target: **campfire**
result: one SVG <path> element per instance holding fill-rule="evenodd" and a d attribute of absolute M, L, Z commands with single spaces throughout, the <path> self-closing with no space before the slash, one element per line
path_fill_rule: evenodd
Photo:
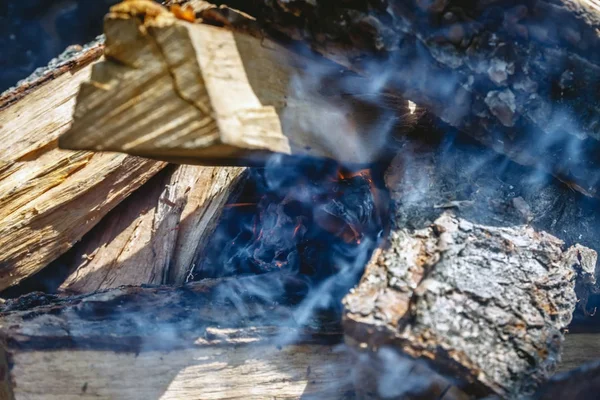
<path fill-rule="evenodd" d="M 112 7 L 104 22 L 104 37 L 65 54 L 0 98 L 0 278 L 1 398 L 271 399 L 276 398 L 357 399 L 589 398 L 599 376 L 596 309 L 600 291 L 596 270 L 600 238 L 597 86 L 597 10 L 591 2 L 467 3 L 444 1 L 389 2 L 385 1 L 169 1 L 129 0 Z"/>

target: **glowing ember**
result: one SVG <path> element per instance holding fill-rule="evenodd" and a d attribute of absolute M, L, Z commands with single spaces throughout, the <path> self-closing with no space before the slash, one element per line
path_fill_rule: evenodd
<path fill-rule="evenodd" d="M 308 277 L 315 283 L 334 274 L 346 265 L 359 258 L 357 254 L 371 252 L 382 229 L 380 219 L 382 211 L 378 205 L 382 197 L 375 178 L 372 169 L 347 170 L 330 161 L 286 158 L 285 163 L 274 168 L 254 169 L 247 185 L 239 199 L 227 205 L 216 233 L 205 254 L 200 257 L 193 273 L 194 279 L 250 273 L 254 274 L 282 270 Z"/>

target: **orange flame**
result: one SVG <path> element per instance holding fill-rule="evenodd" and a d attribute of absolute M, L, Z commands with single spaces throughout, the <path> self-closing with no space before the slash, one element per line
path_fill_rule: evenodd
<path fill-rule="evenodd" d="M 258 204 L 256 203 L 230 203 L 232 204 L 227 204 L 223 207 L 227 208 L 244 207 L 249 206 L 253 206 Z"/>

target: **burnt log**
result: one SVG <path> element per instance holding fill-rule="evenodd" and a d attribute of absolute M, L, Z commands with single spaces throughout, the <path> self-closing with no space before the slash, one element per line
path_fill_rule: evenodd
<path fill-rule="evenodd" d="M 0 397 L 8 399 L 120 398 L 228 398 L 251 399 L 315 397 L 320 398 L 345 398 L 352 392 L 347 352 L 335 351 L 342 338 L 339 324 L 334 321 L 312 319 L 300 325 L 294 318 L 293 293 L 299 284 L 294 277 L 281 274 L 267 274 L 262 276 L 197 282 L 181 287 L 164 286 L 124 287 L 86 295 L 63 297 L 33 293 L 16 300 L 7 301 L 0 313 L 0 339 L 2 351 L 2 376 L 0 382 Z"/>
<path fill-rule="evenodd" d="M 189 397 L 215 399 L 226 397 L 238 399 L 304 398 L 355 399 L 352 378 L 365 364 L 356 365 L 352 348 L 342 345 L 343 337 L 339 320 L 317 315 L 300 323 L 296 316 L 297 292 L 302 291 L 302 282 L 292 275 L 272 273 L 260 276 L 207 280 L 176 287 L 167 286 L 122 287 L 84 295 L 67 297 L 34 293 L 4 303 L 0 311 L 0 396 L 4 399 L 131 398 L 136 399 Z M 567 335 L 563 357 L 565 365 L 577 365 L 598 356 L 598 349 L 589 350 L 595 335 Z M 438 389 L 436 398 L 450 399 L 462 395 L 459 389 L 440 376 L 433 379 L 426 367 L 407 362 L 412 377 L 419 381 L 435 382 Z M 389 371 L 398 373 L 400 364 L 395 364 Z"/>
<path fill-rule="evenodd" d="M 401 95 L 427 109 L 449 124 L 467 133 L 484 144 L 520 163 L 534 166 L 551 173 L 586 195 L 597 196 L 600 188 L 598 156 L 600 133 L 598 101 L 600 39 L 596 30 L 599 19 L 597 9 L 591 1 L 538 1 L 519 4 L 512 2 L 495 2 L 423 1 L 397 2 L 364 0 L 353 2 L 338 1 L 324 3 L 311 1 L 277 2 L 261 0 L 245 1 L 212 1 L 237 8 L 255 17 L 259 26 L 258 34 L 286 41 L 308 43 L 311 48 L 346 67 L 377 79 L 373 89 L 383 107 L 389 99 Z M 237 22 L 223 18 L 234 28 Z M 172 3 L 189 3 L 184 0 L 173 0 Z M 199 14 L 216 11 L 202 9 Z"/>

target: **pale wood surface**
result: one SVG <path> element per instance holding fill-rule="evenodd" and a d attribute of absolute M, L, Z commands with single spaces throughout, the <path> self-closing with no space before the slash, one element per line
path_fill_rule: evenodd
<path fill-rule="evenodd" d="M 60 287 L 68 292 L 83 293 L 126 285 L 173 283 L 178 284 L 184 283 L 196 257 L 200 256 L 221 214 L 223 205 L 229 197 L 237 192 L 241 185 L 244 167 L 206 167 L 185 165 L 170 167 L 119 205 L 75 248 L 74 271 Z"/>
<path fill-rule="evenodd" d="M 142 400 L 193 399 L 298 399 L 304 396 L 316 395 L 320 398 L 339 399 L 352 388 L 348 381 L 351 366 L 348 353 L 338 352 L 332 346 L 303 344 L 279 347 L 275 344 L 249 345 L 243 342 L 225 345 L 203 344 L 190 349 L 165 352 L 151 351 L 138 354 L 106 351 L 76 351 L 62 350 L 42 352 L 38 351 L 19 353 L 12 358 L 14 364 L 11 375 L 14 380 L 14 399 L 138 399 Z"/>
<path fill-rule="evenodd" d="M 176 244 L 167 282 L 173 284 L 181 284 L 186 282 L 189 272 L 193 270 L 196 259 L 202 257 L 223 210 L 223 206 L 230 199 L 234 199 L 241 187 L 246 171 L 241 167 L 187 167 L 189 171 L 186 175 L 190 189 L 186 194 L 187 198 L 180 215 Z"/>
<path fill-rule="evenodd" d="M 379 93 L 379 105 L 387 92 L 399 95 L 414 102 L 447 123 L 471 136 L 485 145 L 521 164 L 533 166 L 552 174 L 583 194 L 600 197 L 599 171 L 600 132 L 597 82 L 600 45 L 600 7 L 598 0 L 541 0 L 532 3 L 413 1 L 391 4 L 370 0 L 360 2 L 299 0 L 282 5 L 271 0 L 212 0 L 216 4 L 225 4 L 251 14 L 262 37 L 283 38 L 303 44 L 346 67 L 371 77 Z M 169 0 L 173 3 L 196 5 L 197 1 Z"/>
<path fill-rule="evenodd" d="M 51 79 L 47 78 L 33 86 L 29 85 L 24 94 L 17 88 L 3 96 L 4 105 L 0 112 L 0 160 L 3 164 L 0 168 L 0 289 L 4 289 L 35 273 L 68 249 L 96 224 L 107 212 L 162 168 L 165 164 L 117 154 L 97 154 L 59 150 L 57 146 L 57 137 L 69 128 L 76 95 L 80 84 L 89 78 L 93 66 L 74 63 L 61 66 L 61 73 Z M 84 51 L 93 52 L 92 56 L 85 58 L 89 64 L 100 56 L 96 47 Z"/>
<path fill-rule="evenodd" d="M 18 382 L 28 383 L 14 389 L 14 397 L 0 395 L 1 399 L 67 399 L 74 398 L 127 399 L 173 399 L 190 398 L 213 399 L 261 399 L 284 398 L 294 399 L 313 394 L 320 394 L 319 398 L 339 399 L 351 394 L 350 379 L 354 365 L 352 357 L 340 345 L 303 344 L 289 345 L 278 348 L 276 344 L 262 343 L 260 339 L 237 339 L 227 339 L 228 343 L 200 341 L 194 348 L 168 351 L 145 351 L 138 353 L 91 350 L 54 350 L 17 353 L 12 359 L 14 366 L 9 375 Z M 566 336 L 565 346 L 559 371 L 566 371 L 580 366 L 584 363 L 600 359 L 600 336 L 596 334 L 573 334 Z"/>
<path fill-rule="evenodd" d="M 347 162 L 364 162 L 376 158 L 383 144 L 376 120 L 369 116 L 369 106 L 352 104 L 339 93 L 325 96 L 317 92 L 336 80 L 315 81 L 312 76 L 315 71 L 334 71 L 340 76 L 339 68 L 324 59 L 303 57 L 274 42 L 221 28 L 178 20 L 172 14 L 148 1 L 123 3 L 113 8 L 105 23 L 107 42 L 107 59 L 94 68 L 91 81 L 83 84 L 72 129 L 60 138 L 60 147 L 72 149 L 111 150 L 159 159 L 196 164 L 239 164 L 260 162 L 271 152 L 297 153 L 331 157 Z"/>
<path fill-rule="evenodd" d="M 124 287 L 81 296 L 63 297 L 33 293 L 16 300 L 7 301 L 0 315 L 0 342 L 7 364 L 0 365 L 6 388 L 12 388 L 15 398 L 73 398 L 77 396 L 124 399 L 133 398 L 264 398 L 298 398 L 304 393 L 335 393 L 334 398 L 342 391 L 349 391 L 348 355 L 335 351 L 342 338 L 338 324 L 323 325 L 314 319 L 300 326 L 293 317 L 293 311 L 283 296 L 269 299 L 257 289 L 268 287 L 275 292 L 284 285 L 293 285 L 294 277 L 279 273 L 260 276 L 201 281 L 178 288 L 170 286 L 148 287 Z"/>
<path fill-rule="evenodd" d="M 559 365 L 559 371 L 561 372 L 570 370 L 578 367 L 588 362 L 600 360 L 600 334 L 594 333 L 574 333 L 574 334 L 565 334 L 564 348 L 561 362 Z"/>

